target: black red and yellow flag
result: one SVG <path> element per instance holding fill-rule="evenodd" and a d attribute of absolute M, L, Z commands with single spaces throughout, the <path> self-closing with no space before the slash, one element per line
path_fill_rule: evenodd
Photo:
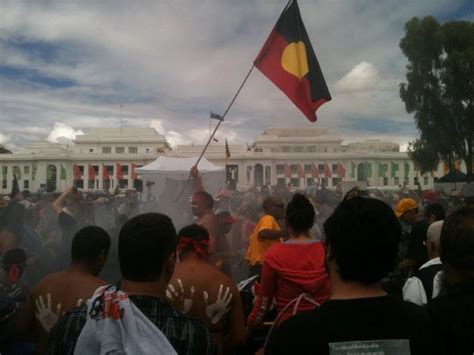
<path fill-rule="evenodd" d="M 292 0 L 286 7 L 254 62 L 255 66 L 282 91 L 286 94 L 289 98 L 303 113 L 312 123 L 316 121 L 316 110 L 324 103 L 331 100 L 329 91 L 300 15 L 299 7 L 296 0 Z"/>

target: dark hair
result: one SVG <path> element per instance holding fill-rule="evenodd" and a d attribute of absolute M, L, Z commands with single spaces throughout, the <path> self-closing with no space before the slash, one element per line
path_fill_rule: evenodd
<path fill-rule="evenodd" d="M 304 232 L 308 230 L 312 227 L 314 223 L 315 213 L 314 208 L 309 199 L 300 193 L 296 193 L 288 204 L 286 210 L 286 217 L 288 225 L 295 233 L 299 234 Z"/>
<path fill-rule="evenodd" d="M 195 224 L 190 225 L 186 226 L 181 229 L 178 234 L 178 238 L 186 237 L 196 241 L 209 241 L 209 234 L 206 228 L 202 226 Z M 195 251 L 194 247 L 192 243 L 183 246 L 179 251 L 181 256 L 191 251 Z M 181 242 L 180 245 L 181 247 Z"/>
<path fill-rule="evenodd" d="M 281 200 L 281 198 L 275 194 L 264 199 L 262 206 L 265 213 L 267 214 L 270 212 L 270 208 L 274 205 L 276 200 Z"/>
<path fill-rule="evenodd" d="M 109 251 L 111 242 L 109 234 L 103 229 L 97 226 L 88 226 L 79 230 L 73 237 L 71 251 L 71 258 L 73 262 L 82 262 L 91 263 L 96 262 L 101 255 L 107 256 Z"/>
<path fill-rule="evenodd" d="M 158 213 L 146 213 L 134 217 L 125 223 L 120 232 L 118 248 L 119 260 L 122 277 L 131 281 L 144 282 L 157 281 L 161 275 L 163 266 L 167 259 L 176 249 L 178 239 L 175 228 L 172 221 L 168 216 Z"/>
<path fill-rule="evenodd" d="M 199 196 L 200 196 L 204 197 L 207 203 L 208 208 L 212 209 L 214 205 L 214 198 L 208 193 L 204 191 L 198 191 L 194 193 L 194 195 Z"/>
<path fill-rule="evenodd" d="M 450 265 L 457 270 L 465 270 L 469 271 L 474 270 L 474 207 L 470 206 L 466 206 L 460 208 L 447 217 L 443 224 L 440 239 L 440 257 L 442 262 Z"/>
<path fill-rule="evenodd" d="M 434 216 L 436 221 L 444 220 L 445 218 L 445 211 L 442 205 L 438 203 L 429 203 L 425 208 L 424 214 L 425 218 L 429 218 L 431 214 L 432 215 Z"/>
<path fill-rule="evenodd" d="M 399 221 L 390 207 L 380 200 L 356 196 L 343 201 L 337 207 L 332 215 L 328 218 L 324 224 L 327 245 L 330 249 L 330 257 L 336 261 L 340 278 L 346 281 L 353 281 L 369 285 L 380 281 L 386 275 L 393 270 L 397 259 L 399 242 L 401 234 L 401 227 Z"/>

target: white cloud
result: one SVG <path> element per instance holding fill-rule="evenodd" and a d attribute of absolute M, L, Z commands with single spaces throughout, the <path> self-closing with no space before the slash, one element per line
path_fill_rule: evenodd
<path fill-rule="evenodd" d="M 353 68 L 350 72 L 345 75 L 339 80 L 335 84 L 336 89 L 342 92 L 347 92 L 364 91 L 374 89 L 381 80 L 378 72 L 375 66 L 371 63 L 364 61 L 362 61 Z"/>
<path fill-rule="evenodd" d="M 11 134 L 4 134 L 0 133 L 0 145 L 6 145 L 11 140 L 12 136 Z"/>
<path fill-rule="evenodd" d="M 48 134 L 47 141 L 51 143 L 60 143 L 71 144 L 73 139 L 75 139 L 77 135 L 82 135 L 85 133 L 81 130 L 77 130 L 63 123 L 59 122 L 55 122 L 53 130 Z"/>

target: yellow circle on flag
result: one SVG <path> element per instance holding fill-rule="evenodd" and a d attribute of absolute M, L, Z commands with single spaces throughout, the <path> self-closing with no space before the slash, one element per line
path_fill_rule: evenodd
<path fill-rule="evenodd" d="M 284 49 L 281 60 L 281 64 L 285 71 L 295 76 L 300 80 L 309 72 L 307 56 L 305 45 L 303 42 L 299 41 L 300 42 L 292 42 Z"/>

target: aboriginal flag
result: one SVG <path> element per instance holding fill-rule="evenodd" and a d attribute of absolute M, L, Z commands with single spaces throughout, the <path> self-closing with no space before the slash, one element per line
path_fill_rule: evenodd
<path fill-rule="evenodd" d="M 296 0 L 292 0 L 283 12 L 254 62 L 255 66 L 282 91 L 286 94 L 289 98 L 303 113 L 312 123 L 316 121 L 316 110 L 324 103 L 331 100 L 331 96 L 304 26 Z"/>

